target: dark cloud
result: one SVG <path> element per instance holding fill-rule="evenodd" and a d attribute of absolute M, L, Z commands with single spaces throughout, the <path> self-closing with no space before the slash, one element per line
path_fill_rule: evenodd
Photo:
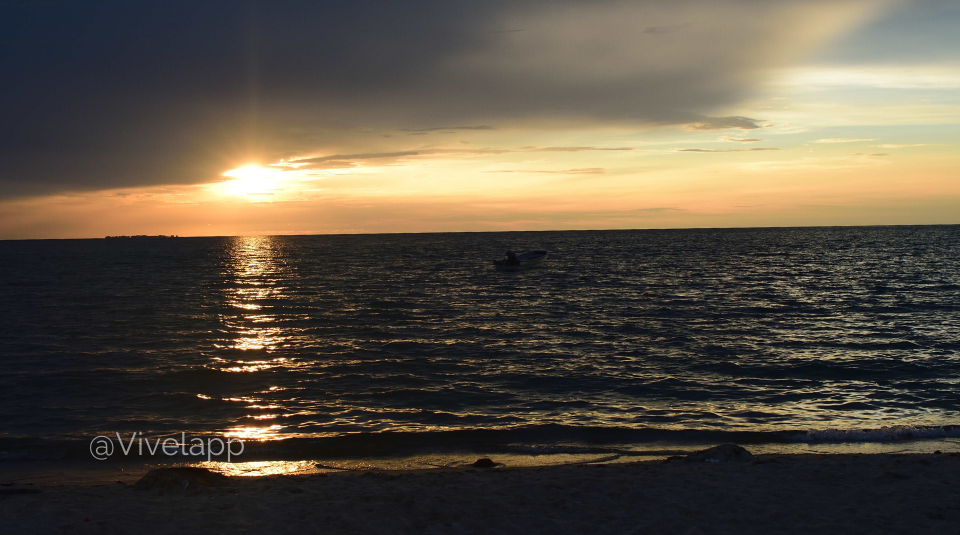
<path fill-rule="evenodd" d="M 482 125 L 480 126 L 465 126 L 443 127 L 433 127 L 413 129 L 404 128 L 400 129 L 401 131 L 414 132 L 428 132 L 452 130 L 495 130 L 495 127 Z"/>
<path fill-rule="evenodd" d="M 380 135 L 406 128 L 408 133 L 429 133 L 438 125 L 488 125 L 539 124 L 557 119 L 579 123 L 692 124 L 694 129 L 759 128 L 756 120 L 740 117 L 709 117 L 712 112 L 737 102 L 754 85 L 758 74 L 824 38 L 807 24 L 846 6 L 868 4 L 873 0 L 790 0 L 762 5 L 755 0 L 635 0 L 486 0 L 277 1 L 141 2 L 135 1 L 5 3 L 0 9 L 0 196 L 114 187 L 211 181 L 227 168 L 256 160 L 267 163 L 320 150 L 363 150 L 361 128 Z M 646 29 L 682 28 L 681 38 L 657 39 L 655 48 Z"/>
<path fill-rule="evenodd" d="M 762 139 L 752 138 L 737 138 L 726 136 L 722 138 L 725 141 L 740 143 L 750 143 L 763 141 Z"/>
<path fill-rule="evenodd" d="M 759 120 L 740 116 L 728 116 L 724 117 L 705 117 L 700 120 L 690 122 L 687 127 L 692 130 L 709 130 L 738 129 L 747 130 L 763 128 Z"/>
<path fill-rule="evenodd" d="M 402 151 L 401 152 L 375 153 L 340 155 L 341 154 L 318 157 L 304 158 L 299 158 L 292 161 L 298 164 L 311 164 L 322 163 L 332 161 L 355 161 L 388 158 L 396 158 L 410 156 L 416 156 L 422 153 L 418 151 Z"/>
<path fill-rule="evenodd" d="M 645 29 L 643 33 L 650 34 L 665 34 L 678 32 L 682 29 L 688 25 L 686 24 L 677 24 L 679 25 L 667 26 L 652 26 Z"/>
<path fill-rule="evenodd" d="M 518 149 L 481 148 L 475 149 L 466 147 L 458 148 L 436 148 L 406 151 L 375 153 L 341 154 L 293 159 L 286 163 L 294 164 L 300 169 L 328 169 L 353 167 L 371 160 L 396 160 L 421 156 L 441 155 L 458 156 L 478 156 L 514 153 L 563 152 L 606 151 L 638 151 L 639 149 L 624 147 L 611 148 L 583 146 L 584 147 L 523 147 Z M 590 169 L 568 170 L 564 172 L 581 172 L 592 171 L 601 168 L 588 168 Z"/>
<path fill-rule="evenodd" d="M 682 208 L 670 207 L 654 207 L 650 208 L 646 208 L 633 210 L 634 212 L 651 213 L 678 212 L 684 212 L 687 210 Z"/>

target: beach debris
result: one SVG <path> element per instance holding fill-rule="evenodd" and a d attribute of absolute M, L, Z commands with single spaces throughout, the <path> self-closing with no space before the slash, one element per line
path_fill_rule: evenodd
<path fill-rule="evenodd" d="M 736 462 L 748 462 L 754 460 L 754 456 L 744 448 L 735 444 L 724 444 L 689 454 L 683 458 L 684 462 L 691 463 L 707 463 Z"/>
<path fill-rule="evenodd" d="M 186 489 L 191 486 L 195 488 L 204 487 L 222 486 L 229 483 L 229 478 L 219 473 L 204 468 L 194 467 L 167 467 L 151 470 L 133 486 L 137 489 Z"/>
<path fill-rule="evenodd" d="M 481 458 L 470 465 L 476 468 L 491 468 L 497 465 L 492 459 L 488 458 Z"/>

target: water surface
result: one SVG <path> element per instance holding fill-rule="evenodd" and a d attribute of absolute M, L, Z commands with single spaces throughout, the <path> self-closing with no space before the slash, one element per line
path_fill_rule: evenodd
<path fill-rule="evenodd" d="M 959 435 L 960 411 L 960 226 L 248 237 L 0 242 L 0 290 L 3 294 L 0 393 L 0 446 L 11 451 L 36 442 L 86 438 L 107 432 L 225 434 L 257 439 L 341 437 L 337 452 L 362 451 L 365 439 L 388 450 L 393 443 L 427 447 L 479 443 L 521 446 L 706 441 L 867 441 Z M 490 261 L 509 249 L 549 249 L 544 268 L 515 273 L 495 272 Z"/>

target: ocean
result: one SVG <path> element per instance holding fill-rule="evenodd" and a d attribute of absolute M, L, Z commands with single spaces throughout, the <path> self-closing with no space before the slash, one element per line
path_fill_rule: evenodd
<path fill-rule="evenodd" d="M 83 458 L 93 436 L 239 436 L 261 459 L 357 459 L 460 451 L 535 456 L 576 453 L 633 456 L 731 441 L 769 451 L 807 449 L 931 448 L 960 441 L 960 226 L 923 226 L 283 236 L 21 241 L 0 242 L 1 295 L 0 460 Z M 509 250 L 546 249 L 550 256 L 540 269 L 497 272 L 491 262 Z"/>

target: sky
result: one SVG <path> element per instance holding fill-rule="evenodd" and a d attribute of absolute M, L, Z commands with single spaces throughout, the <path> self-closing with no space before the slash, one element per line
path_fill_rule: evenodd
<path fill-rule="evenodd" d="M 386 1 L 34 2 L 3 0 L 0 11 L 0 239 L 83 238 L 133 234 L 226 235 L 960 223 L 960 3 L 955 0 L 639 0 Z"/>

